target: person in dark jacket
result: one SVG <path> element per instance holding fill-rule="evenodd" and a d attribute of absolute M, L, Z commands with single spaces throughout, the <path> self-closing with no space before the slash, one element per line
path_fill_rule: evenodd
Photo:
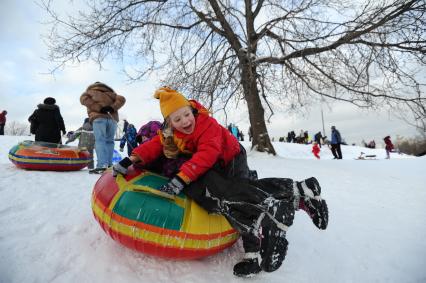
<path fill-rule="evenodd" d="M 322 132 L 319 132 L 314 135 L 314 140 L 318 145 L 321 149 L 321 145 L 322 141 L 321 141 L 323 137 L 321 133 Z"/>
<path fill-rule="evenodd" d="M 31 134 L 35 134 L 35 141 L 40 141 L 61 144 L 61 130 L 64 136 L 66 132 L 64 121 L 61 115 L 59 107 L 55 104 L 56 100 L 52 97 L 48 97 L 42 102 L 44 103 L 38 105 L 36 110 L 33 113 L 27 120 L 31 123 L 30 130 Z"/>
<path fill-rule="evenodd" d="M 6 122 L 6 118 L 7 112 L 8 111 L 4 110 L 0 113 L 0 135 L 4 135 L 4 130 Z"/>
<path fill-rule="evenodd" d="M 331 128 L 332 131 L 331 136 L 331 143 L 330 141 L 331 146 L 331 150 L 334 157 L 334 159 L 342 159 L 341 145 L 342 141 L 340 133 L 336 128 L 337 127 L 333 126 Z"/>
<path fill-rule="evenodd" d="M 131 156 L 122 160 L 113 166 L 113 176 L 128 174 L 127 168 L 133 164 L 148 165 L 163 155 L 169 158 L 175 158 L 184 153 L 190 157 L 178 167 L 175 174 L 166 185 L 157 190 L 172 196 L 182 193 L 191 198 L 208 212 L 225 216 L 233 227 L 241 233 L 245 252 L 243 260 L 234 266 L 234 274 L 241 277 L 250 276 L 263 270 L 269 272 L 277 270 L 281 265 L 285 257 L 288 243 L 286 239 L 287 228 L 292 225 L 295 211 L 300 208 L 307 211 L 313 222 L 320 229 L 326 229 L 328 222 L 328 210 L 325 200 L 321 199 L 321 189 L 316 178 L 309 178 L 299 183 L 287 178 L 269 178 L 254 180 L 249 178 L 249 171 L 245 149 L 230 132 L 209 115 L 209 111 L 196 101 L 188 100 L 175 90 L 165 87 L 157 90 L 154 95 L 160 102 L 160 109 L 165 120 L 164 126 L 157 136 L 134 149 Z"/>
<path fill-rule="evenodd" d="M 253 137 L 253 130 L 251 126 L 250 125 L 248 132 L 249 137 L 249 141 L 251 142 Z"/>
<path fill-rule="evenodd" d="M 296 138 L 296 134 L 295 134 L 294 130 L 290 132 L 291 136 L 292 143 L 296 143 L 297 142 Z"/>

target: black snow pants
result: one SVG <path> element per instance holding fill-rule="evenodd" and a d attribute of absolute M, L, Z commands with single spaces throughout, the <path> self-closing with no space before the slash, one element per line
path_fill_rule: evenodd
<path fill-rule="evenodd" d="M 233 227 L 242 234 L 243 245 L 245 252 L 256 252 L 260 251 L 261 237 L 259 233 L 260 227 L 266 223 L 273 225 L 270 221 L 262 221 L 261 217 L 268 208 L 267 201 L 273 198 L 279 199 L 285 201 L 288 209 L 294 211 L 294 203 L 293 180 L 281 178 L 269 178 L 254 180 L 248 179 L 249 171 L 245 149 L 240 145 L 241 151 L 228 165 L 224 167 L 217 164 L 197 180 L 184 189 L 184 193 L 209 212 L 224 215 Z"/>
<path fill-rule="evenodd" d="M 342 159 L 342 156 L 341 147 L 340 143 L 336 143 L 338 144 L 331 144 L 331 151 L 335 159 Z"/>

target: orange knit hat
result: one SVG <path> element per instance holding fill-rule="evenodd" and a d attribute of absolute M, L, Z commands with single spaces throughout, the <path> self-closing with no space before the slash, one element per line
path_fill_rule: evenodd
<path fill-rule="evenodd" d="M 160 106 L 161 112 L 164 118 L 166 118 L 172 113 L 181 108 L 185 106 L 190 106 L 190 102 L 180 93 L 168 87 L 162 87 L 155 91 L 154 96 L 156 98 L 160 100 Z"/>

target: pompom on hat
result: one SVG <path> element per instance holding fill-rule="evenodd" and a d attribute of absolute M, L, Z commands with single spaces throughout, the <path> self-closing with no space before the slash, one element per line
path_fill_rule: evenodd
<path fill-rule="evenodd" d="M 181 108 L 186 106 L 190 106 L 190 102 L 180 93 L 179 92 L 168 87 L 162 87 L 157 90 L 156 90 L 154 94 L 154 98 L 156 98 L 160 100 L 160 109 L 162 114 L 164 118 L 166 118 L 172 113 Z"/>
<path fill-rule="evenodd" d="M 53 105 L 57 102 L 56 101 L 55 99 L 51 97 L 48 97 L 44 99 L 43 103 L 49 105 Z"/>

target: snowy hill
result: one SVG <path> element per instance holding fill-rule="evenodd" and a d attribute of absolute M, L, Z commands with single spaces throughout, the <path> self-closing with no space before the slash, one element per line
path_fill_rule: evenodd
<path fill-rule="evenodd" d="M 274 157 L 256 152 L 248 152 L 249 165 L 258 171 L 260 177 L 288 177 L 298 180 L 313 176 L 319 179 L 330 210 L 330 222 L 327 231 L 317 230 L 303 211 L 296 214 L 295 223 L 288 231 L 289 250 L 282 267 L 274 273 L 263 273 L 251 279 L 240 279 L 233 276 L 232 267 L 242 256 L 241 242 L 217 255 L 194 261 L 178 261 L 166 260 L 138 253 L 123 247 L 105 234 L 93 217 L 90 205 L 91 190 L 99 176 L 87 174 L 87 169 L 74 172 L 55 172 L 25 171 L 14 166 L 7 158 L 9 148 L 21 141 L 32 137 L 21 137 L 0 136 L 0 196 L 2 201 L 0 211 L 0 282 L 10 283 L 33 282 L 198 282 L 280 282 L 426 282 L 424 263 L 426 259 L 426 212 L 423 205 L 426 201 L 426 176 L 424 172 L 426 159 L 394 154 L 386 161 L 384 149 L 369 150 L 364 148 L 348 146 L 342 148 L 344 160 L 333 160 L 330 151 L 323 147 L 320 161 L 313 157 L 310 146 L 296 144 L 274 143 L 278 156 Z M 353 160 L 362 152 L 376 155 L 378 160 L 365 161 Z"/>

